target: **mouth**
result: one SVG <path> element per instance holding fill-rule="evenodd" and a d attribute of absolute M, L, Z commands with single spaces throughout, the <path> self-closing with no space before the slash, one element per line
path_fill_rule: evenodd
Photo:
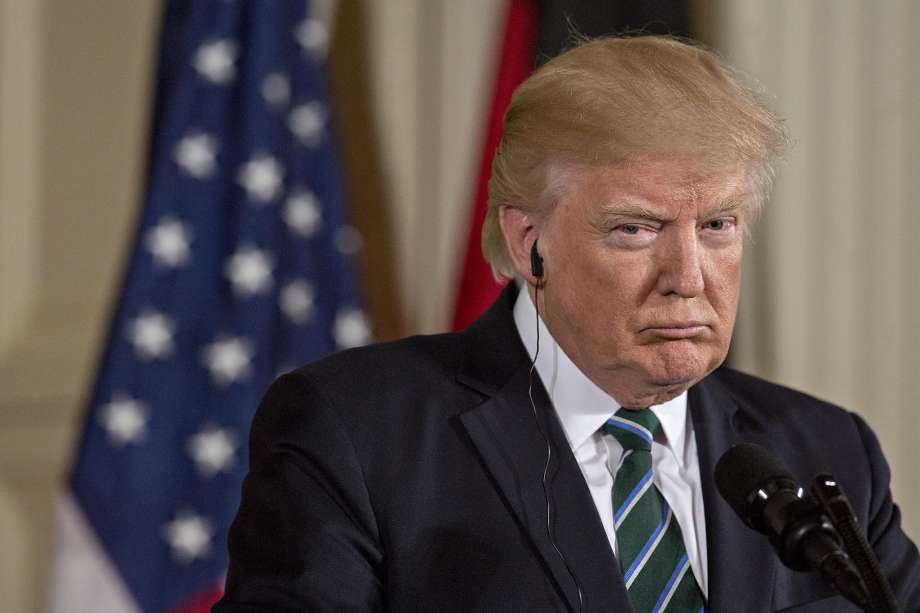
<path fill-rule="evenodd" d="M 692 338 L 702 335 L 709 329 L 708 325 L 702 322 L 694 321 L 687 321 L 685 322 L 670 322 L 658 324 L 644 328 L 641 332 L 650 334 L 663 339 L 672 340 L 676 340 Z"/>

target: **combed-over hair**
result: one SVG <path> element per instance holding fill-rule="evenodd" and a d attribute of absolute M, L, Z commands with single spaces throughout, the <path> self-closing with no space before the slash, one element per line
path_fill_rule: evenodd
<path fill-rule="evenodd" d="M 775 163 L 784 151 L 788 140 L 784 125 L 761 100 L 759 92 L 742 82 L 740 76 L 710 51 L 672 37 L 636 36 L 587 39 L 543 65 L 517 88 L 504 117 L 504 136 L 495 154 L 489 184 L 488 210 L 482 234 L 482 250 L 497 279 L 514 276 L 515 271 L 499 226 L 499 210 L 511 206 L 539 216 L 559 199 L 571 174 L 565 170 L 582 165 L 617 164 L 658 155 L 693 160 L 693 170 L 712 175 L 733 173 L 744 168 L 756 214 L 772 187 Z"/>

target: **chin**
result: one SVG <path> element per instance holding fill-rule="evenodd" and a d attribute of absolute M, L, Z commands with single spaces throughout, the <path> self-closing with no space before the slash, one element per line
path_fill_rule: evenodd
<path fill-rule="evenodd" d="M 713 371 L 724 359 L 724 353 L 720 356 L 707 347 L 701 347 L 694 343 L 679 342 L 667 344 L 658 348 L 653 359 L 647 365 L 648 381 L 654 385 L 662 387 L 681 386 L 689 387 Z"/>
<path fill-rule="evenodd" d="M 678 396 L 688 389 L 689 385 L 676 385 L 672 386 L 651 386 L 634 395 L 627 395 L 622 398 L 615 398 L 621 406 L 641 408 L 662 404 Z"/>
<path fill-rule="evenodd" d="M 644 350 L 633 354 L 632 359 L 610 372 L 617 374 L 606 381 L 607 387 L 601 386 L 624 407 L 644 407 L 661 404 L 680 395 L 715 369 L 724 359 L 724 352 L 719 352 L 713 347 L 685 341 L 672 341 L 654 346 L 645 346 Z"/>
<path fill-rule="evenodd" d="M 688 363 L 663 365 L 659 363 L 656 368 L 646 370 L 643 374 L 637 397 L 643 399 L 644 406 L 661 404 L 683 393 L 712 371 L 698 362 Z"/>

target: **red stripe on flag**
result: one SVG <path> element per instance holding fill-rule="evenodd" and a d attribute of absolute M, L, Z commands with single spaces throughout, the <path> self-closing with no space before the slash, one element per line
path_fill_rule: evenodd
<path fill-rule="evenodd" d="M 221 597 L 223 592 L 222 587 L 216 585 L 205 592 L 200 593 L 171 613 L 210 613 L 212 607 Z"/>
<path fill-rule="evenodd" d="M 531 0 L 511 0 L 507 12 L 500 57 L 488 120 L 488 128 L 483 149 L 462 274 L 454 309 L 453 330 L 463 329 L 484 311 L 496 298 L 503 287 L 494 280 L 489 266 L 482 255 L 480 237 L 487 206 L 487 189 L 493 155 L 501 139 L 503 116 L 510 102 L 513 91 L 533 71 L 537 29 L 537 12 Z"/>

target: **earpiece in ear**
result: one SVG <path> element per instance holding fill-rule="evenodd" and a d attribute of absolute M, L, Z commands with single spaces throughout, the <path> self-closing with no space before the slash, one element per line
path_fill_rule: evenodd
<path fill-rule="evenodd" d="M 537 247 L 537 240 L 534 240 L 530 253 L 531 265 L 531 271 L 533 276 L 538 279 L 542 278 L 544 273 L 543 266 L 543 259 L 539 254 Z"/>

